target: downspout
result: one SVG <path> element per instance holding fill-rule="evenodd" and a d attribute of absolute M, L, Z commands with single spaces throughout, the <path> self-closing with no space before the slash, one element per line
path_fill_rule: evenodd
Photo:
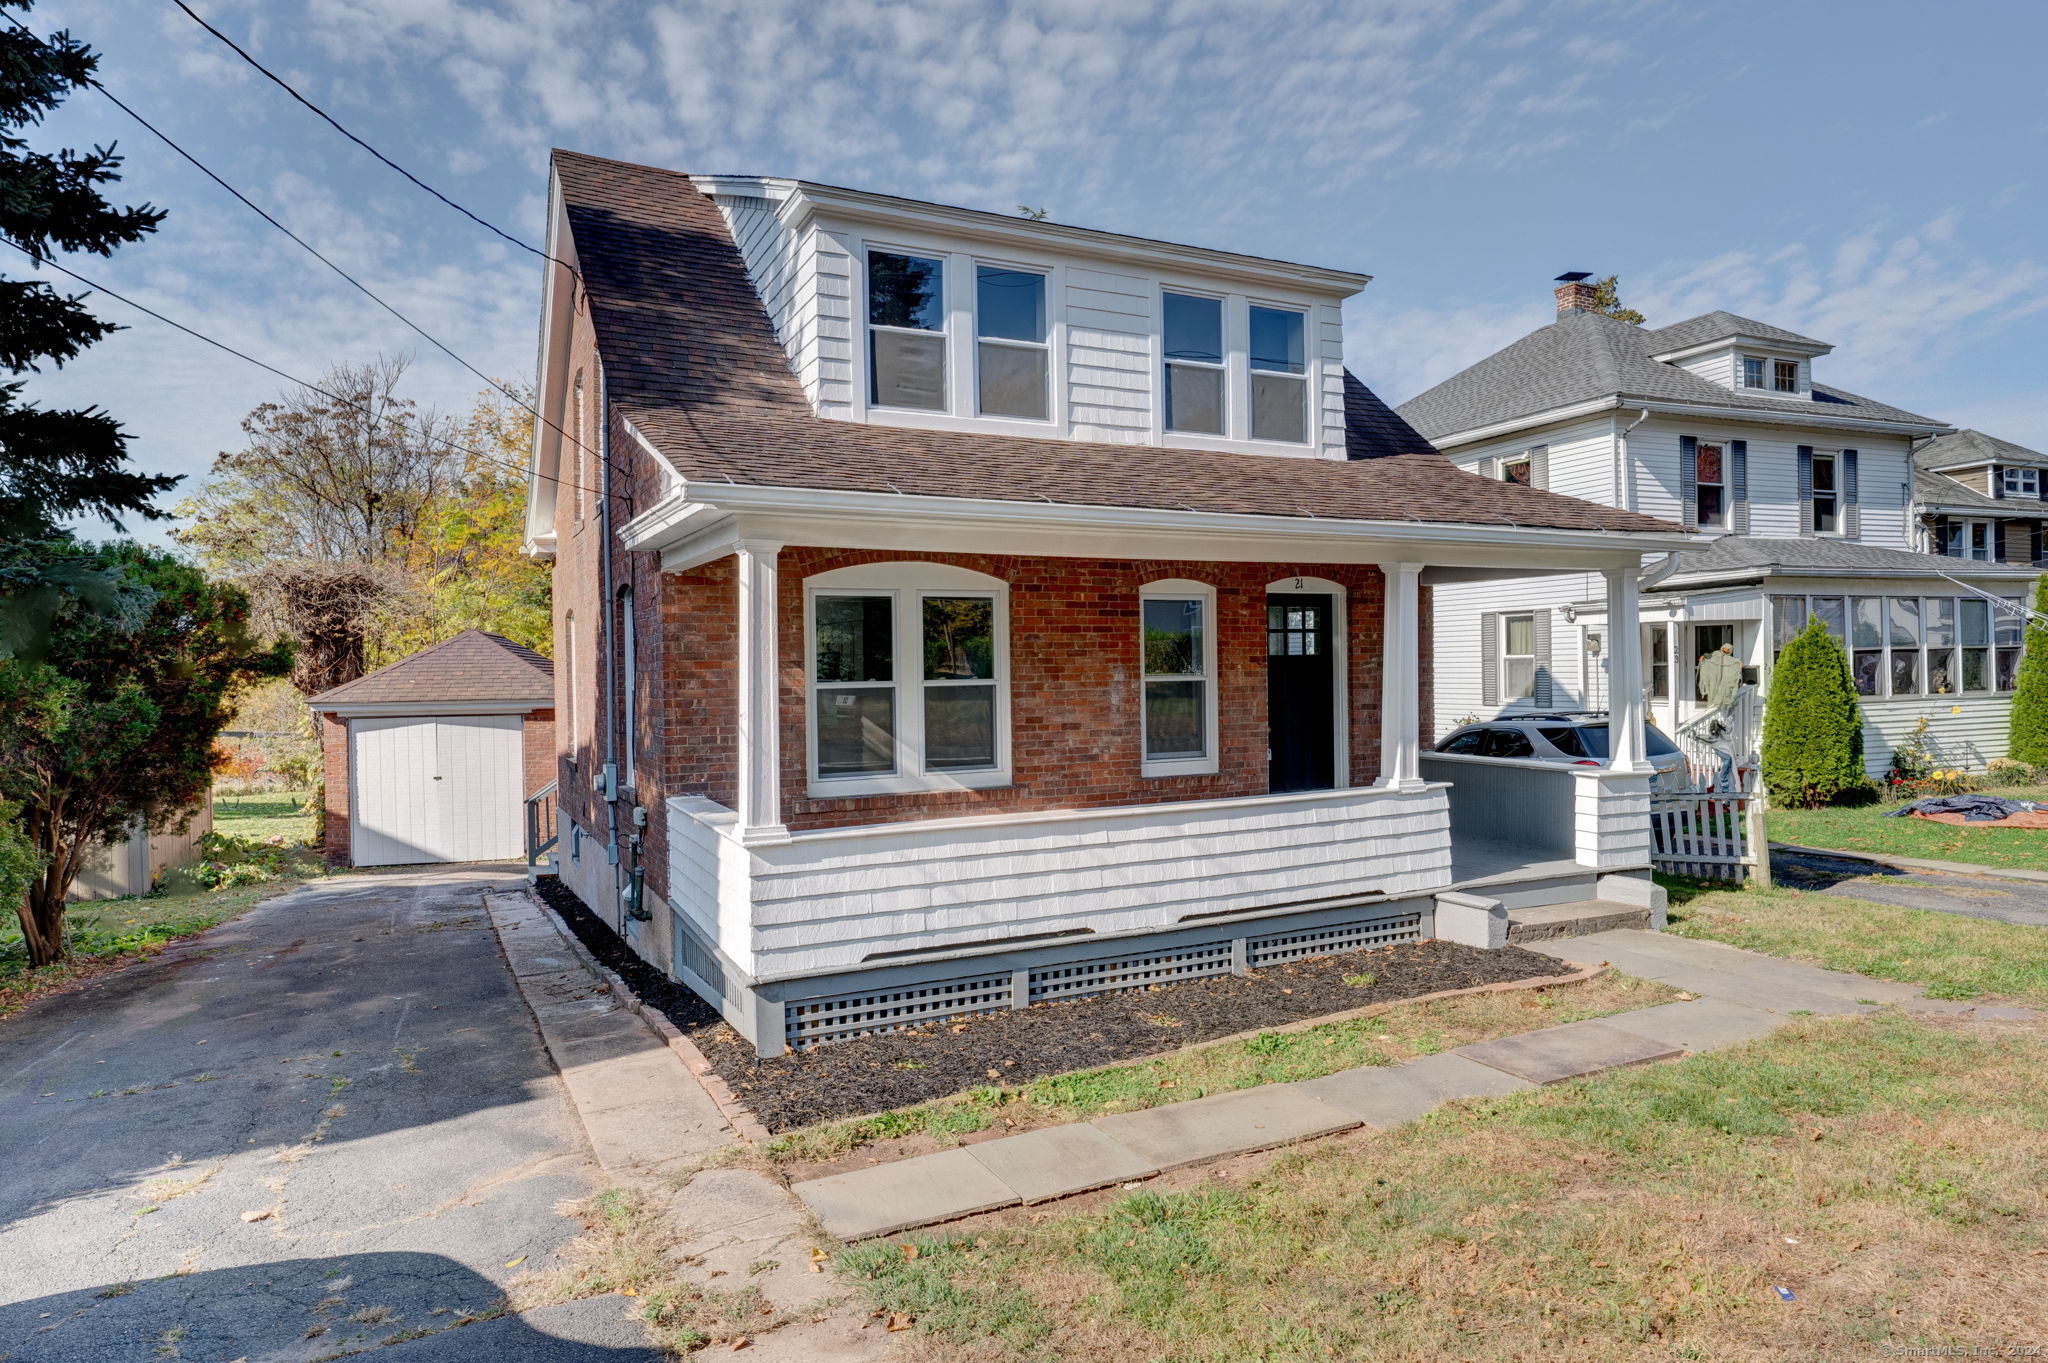
<path fill-rule="evenodd" d="M 604 661 L 605 702 L 603 719 L 605 750 L 604 785 L 607 825 L 607 858 L 615 869 L 621 862 L 617 811 L 618 773 L 615 717 L 618 699 L 614 617 L 617 605 L 612 588 L 611 468 L 610 464 L 609 397 L 602 358 L 599 354 L 595 364 L 600 424 L 598 439 L 599 473 L 599 549 L 600 577 L 599 648 Z M 623 920 L 612 924 L 622 940 L 626 934 Z"/>
<path fill-rule="evenodd" d="M 1628 446 L 1628 436 L 1650 416 L 1648 407 L 1640 410 L 1634 420 L 1617 432 L 1616 503 L 1620 509 L 1633 512 L 1637 510 L 1635 481 Z"/>

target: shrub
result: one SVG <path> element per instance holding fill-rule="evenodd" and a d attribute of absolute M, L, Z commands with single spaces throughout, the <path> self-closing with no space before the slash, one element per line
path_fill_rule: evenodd
<path fill-rule="evenodd" d="M 1810 808 L 1869 796 L 1870 784 L 1863 770 L 1863 720 L 1846 654 L 1817 618 L 1811 618 L 1804 630 L 1786 645 L 1773 672 L 1765 713 L 1762 741 L 1763 778 L 1773 801 L 1780 806 Z"/>
<path fill-rule="evenodd" d="M 2037 620 L 2029 623 L 2025 637 L 2025 651 L 2020 664 L 2010 711 L 2009 754 L 2012 759 L 2037 767 L 2048 766 L 2048 629 Z M 2034 610 L 2048 616 L 2048 576 L 2037 583 Z"/>
<path fill-rule="evenodd" d="M 208 890 L 267 882 L 279 878 L 287 869 L 285 849 L 278 843 L 263 842 L 209 831 L 200 836 L 197 845 L 201 859 L 179 873 L 199 888 Z"/>
<path fill-rule="evenodd" d="M 2048 767 L 2004 757 L 1992 759 L 1987 765 L 1987 774 L 1992 784 L 2007 786 L 2031 785 L 2048 783 Z"/>

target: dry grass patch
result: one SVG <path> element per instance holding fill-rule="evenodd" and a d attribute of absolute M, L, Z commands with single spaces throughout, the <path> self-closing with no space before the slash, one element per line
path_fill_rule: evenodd
<path fill-rule="evenodd" d="M 1145 1060 L 1050 1076 L 1014 1086 L 991 1085 L 909 1108 L 806 1127 L 774 1138 L 759 1148 L 768 1159 L 783 1166 L 827 1163 L 883 1141 L 923 1146 L 954 1144 L 977 1131 L 1011 1132 L 1184 1101 L 1270 1083 L 1310 1079 L 1351 1068 L 1391 1064 L 1487 1039 L 1663 1003 L 1682 996 L 1667 986 L 1610 971 L 1582 983 L 1549 988 L 1472 994 L 1421 1003 L 1392 1003 L 1371 1015 L 1308 1027 L 1265 1031 L 1251 1038 L 1203 1045 Z"/>
<path fill-rule="evenodd" d="M 559 1252 L 560 1266 L 545 1272 L 525 1275 L 515 1282 L 507 1300 L 509 1310 L 524 1311 L 565 1301 L 616 1293 L 636 1299 L 637 1314 L 663 1344 L 679 1353 L 764 1332 L 786 1322 L 782 1315 L 769 1309 L 758 1291 L 750 1286 L 731 1291 L 709 1290 L 690 1281 L 676 1249 L 682 1237 L 653 1197 L 639 1189 L 613 1188 L 595 1195 L 574 1209 L 585 1230 Z"/>
<path fill-rule="evenodd" d="M 1671 892 L 1670 930 L 1679 935 L 1717 940 L 1730 945 L 1871 977 L 1921 985 L 1931 997 L 1951 999 L 1999 998 L 2048 1007 L 2048 933 L 2038 927 L 1782 888 L 1723 887 L 1695 881 L 1659 877 Z"/>
<path fill-rule="evenodd" d="M 1248 1181 L 1124 1197 L 1098 1210 L 1046 1217 L 1014 1216 L 977 1235 L 916 1237 L 914 1259 L 886 1241 L 840 1252 L 840 1269 L 882 1308 L 914 1315 L 928 1358 L 958 1359 L 971 1340 L 996 1359 L 1316 1360 L 1403 1357 L 1574 1360 L 1875 1356 L 1880 1346 L 2000 1345 L 2044 1338 L 2048 1297 L 2048 1041 L 2040 1030 L 1970 1028 L 1885 1016 L 1807 1021 L 1745 1047 L 1506 1098 L 1455 1105 L 1398 1132 L 1315 1145 L 1281 1157 Z"/>

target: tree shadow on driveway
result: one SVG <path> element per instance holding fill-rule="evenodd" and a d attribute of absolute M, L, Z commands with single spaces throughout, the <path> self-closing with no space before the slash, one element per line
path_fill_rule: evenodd
<path fill-rule="evenodd" d="M 649 1343 L 643 1326 L 628 1314 L 626 1299 L 610 1296 L 572 1302 L 523 1315 L 495 1315 L 503 1296 L 495 1284 L 444 1256 L 414 1253 L 371 1253 L 341 1257 L 288 1259 L 49 1295 L 0 1308 L 0 1357 L 11 1363 L 107 1363 L 111 1360 L 307 1361 L 363 1352 L 390 1363 L 448 1363 L 486 1359 L 493 1363 L 656 1363 L 668 1355 Z"/>

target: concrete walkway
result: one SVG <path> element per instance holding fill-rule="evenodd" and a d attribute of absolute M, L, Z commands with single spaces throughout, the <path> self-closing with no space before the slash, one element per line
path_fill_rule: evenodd
<path fill-rule="evenodd" d="M 466 1314 L 493 1310 L 517 1276 L 546 1268 L 579 1228 L 556 1209 L 603 1186 L 576 1117 L 502 958 L 481 896 L 523 884 L 519 874 L 484 868 L 442 868 L 322 879 L 264 903 L 242 917 L 77 991 L 38 1002 L 0 1027 L 0 1351 L 11 1363 L 171 1358 L 295 1362 L 363 1350 L 396 1361 L 488 1357 L 495 1363 L 651 1363 L 660 1356 L 615 1296 L 451 1329 Z"/>
<path fill-rule="evenodd" d="M 1709 942 L 1626 928 L 1570 939 L 1529 943 L 1527 948 L 1570 962 L 1603 963 L 1698 994 L 1699 998 L 1483 1042 L 1395 1066 L 1357 1068 L 1314 1080 L 1265 1086 L 1013 1136 L 797 1184 L 795 1190 L 833 1235 L 854 1240 L 1142 1179 L 1176 1168 L 1361 1127 L 1390 1129 L 1456 1099 L 1501 1095 L 1624 1066 L 1646 1063 L 1749 1040 L 1801 1014 L 1850 1014 L 1892 1003 L 1909 1011 L 1995 1018 L 2029 1018 L 2029 1010 L 1925 1000 L 1917 988 L 1806 966 Z"/>

